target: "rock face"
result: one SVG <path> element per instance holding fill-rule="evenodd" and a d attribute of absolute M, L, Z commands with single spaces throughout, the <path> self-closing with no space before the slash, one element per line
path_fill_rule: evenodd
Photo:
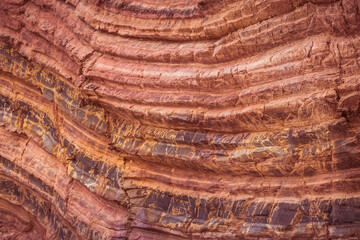
<path fill-rule="evenodd" d="M 28 0 L 1 0 L 0 8 L 0 239 L 314 239 L 360 239 L 360 0 L 138 0 Z"/>

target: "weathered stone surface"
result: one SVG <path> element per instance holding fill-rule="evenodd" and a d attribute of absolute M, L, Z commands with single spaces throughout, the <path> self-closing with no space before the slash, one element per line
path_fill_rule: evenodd
<path fill-rule="evenodd" d="M 222 1 L 204 0 L 152 0 L 117 1 L 5 0 L 0 5 L 0 239 L 356 239 L 360 237 L 360 0 L 226 0 Z"/>

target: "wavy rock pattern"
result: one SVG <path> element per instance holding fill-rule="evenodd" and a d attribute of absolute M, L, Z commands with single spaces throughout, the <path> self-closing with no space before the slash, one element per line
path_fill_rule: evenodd
<path fill-rule="evenodd" d="M 0 3 L 0 238 L 5 239 L 336 239 L 360 239 L 360 0 L 135 0 L 131 1 L 115 0 L 5 0 Z"/>

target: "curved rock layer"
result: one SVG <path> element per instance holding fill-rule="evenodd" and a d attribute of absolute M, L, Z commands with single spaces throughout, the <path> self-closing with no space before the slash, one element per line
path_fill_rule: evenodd
<path fill-rule="evenodd" d="M 136 0 L 132 1 L 112 0 L 5 0 L 0 3 L 0 238 L 6 239 L 313 239 L 360 238 L 360 0 Z"/>

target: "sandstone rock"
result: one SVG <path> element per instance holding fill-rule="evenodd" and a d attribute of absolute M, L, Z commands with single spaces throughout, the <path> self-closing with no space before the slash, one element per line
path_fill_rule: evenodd
<path fill-rule="evenodd" d="M 242 0 L 238 1 L 188 0 L 81 1 L 39 0 L 5 0 L 0 5 L 0 239 L 356 239 L 360 236 L 360 0 Z"/>

